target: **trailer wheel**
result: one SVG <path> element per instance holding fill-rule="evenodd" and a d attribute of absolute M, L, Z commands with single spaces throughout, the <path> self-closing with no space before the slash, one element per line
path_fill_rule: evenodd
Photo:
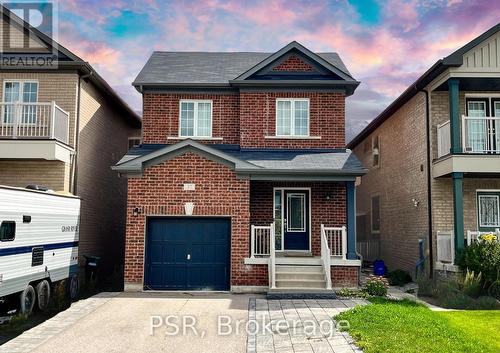
<path fill-rule="evenodd" d="M 28 285 L 22 293 L 21 291 L 20 298 L 20 307 L 21 313 L 28 315 L 30 315 L 34 307 L 36 298 L 34 288 L 30 285 Z"/>
<path fill-rule="evenodd" d="M 77 298 L 79 291 L 79 281 L 78 276 L 76 273 L 69 278 L 68 289 L 68 293 L 69 297 L 71 300 L 75 300 Z"/>
<path fill-rule="evenodd" d="M 43 280 L 37 284 L 36 289 L 37 296 L 38 308 L 43 311 L 47 310 L 49 306 L 51 290 L 50 292 L 50 285 L 48 281 L 47 280 Z"/>

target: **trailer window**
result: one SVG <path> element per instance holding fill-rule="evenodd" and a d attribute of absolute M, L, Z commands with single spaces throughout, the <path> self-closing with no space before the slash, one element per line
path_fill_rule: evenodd
<path fill-rule="evenodd" d="M 10 241 L 14 240 L 15 236 L 16 223 L 13 221 L 2 221 L 1 225 L 0 226 L 0 241 Z"/>

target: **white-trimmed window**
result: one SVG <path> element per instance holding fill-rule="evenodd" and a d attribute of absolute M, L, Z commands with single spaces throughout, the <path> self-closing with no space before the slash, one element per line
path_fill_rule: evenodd
<path fill-rule="evenodd" d="M 36 103 L 38 100 L 38 82 L 34 81 L 23 81 L 5 80 L 3 88 L 3 102 L 8 104 L 4 105 L 2 114 L 3 116 L 2 122 L 9 124 L 14 122 L 15 107 L 13 103 Z M 37 107 L 34 105 L 23 105 L 21 113 L 21 122 L 24 123 L 32 124 L 36 123 L 36 111 Z"/>
<path fill-rule="evenodd" d="M 309 136 L 309 99 L 276 99 L 276 136 Z"/>
<path fill-rule="evenodd" d="M 212 137 L 212 100 L 181 100 L 180 102 L 179 137 L 196 137 L 201 138 L 205 137 L 209 138 Z"/>
<path fill-rule="evenodd" d="M 485 228 L 496 228 L 500 227 L 500 192 L 498 193 L 484 193 L 478 194 L 478 221 L 480 229 Z"/>

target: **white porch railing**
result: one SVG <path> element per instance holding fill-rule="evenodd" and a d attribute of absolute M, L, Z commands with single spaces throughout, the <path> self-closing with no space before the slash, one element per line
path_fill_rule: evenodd
<path fill-rule="evenodd" d="M 274 222 L 270 224 L 270 252 L 268 269 L 269 275 L 269 284 L 271 289 L 275 289 L 276 287 L 275 271 L 276 265 L 276 261 L 275 240 L 275 224 Z"/>
<path fill-rule="evenodd" d="M 267 226 L 259 226 L 251 225 L 251 258 L 260 257 L 269 257 L 268 262 L 269 287 L 272 289 L 276 288 L 275 271 L 276 262 L 275 239 L 275 224 L 274 222 Z"/>
<path fill-rule="evenodd" d="M 347 232 L 345 226 L 339 227 L 326 227 L 322 226 L 322 233 L 324 231 L 329 250 L 331 256 L 340 257 L 344 260 L 346 259 L 347 249 Z"/>
<path fill-rule="evenodd" d="M 448 154 L 450 153 L 451 144 L 450 131 L 450 121 L 448 121 L 444 123 L 437 126 L 438 149 L 438 158 Z"/>
<path fill-rule="evenodd" d="M 500 117 L 474 117 L 462 116 L 462 140 L 463 152 L 468 153 L 500 153 Z"/>
<path fill-rule="evenodd" d="M 455 249 L 454 242 L 454 236 L 453 231 L 437 231 L 437 262 L 448 263 L 453 264 L 454 262 Z"/>
<path fill-rule="evenodd" d="M 269 256 L 271 252 L 271 234 L 274 228 L 271 228 L 271 226 L 259 226 L 251 225 L 251 258 L 254 258 L 256 256 Z"/>
<path fill-rule="evenodd" d="M 496 229 L 494 232 L 490 231 L 489 232 L 479 231 L 472 231 L 468 230 L 467 232 L 467 236 L 466 241 L 467 239 L 467 245 L 469 245 L 478 240 L 479 236 L 487 234 L 495 234 L 497 237 L 497 241 L 500 241 L 500 229 Z"/>
<path fill-rule="evenodd" d="M 437 262 L 454 264 L 455 260 L 455 252 L 454 231 L 437 231 Z M 479 236 L 485 234 L 489 234 L 494 233 L 497 237 L 497 241 L 500 241 L 500 229 L 496 229 L 494 232 L 474 231 L 467 230 L 466 235 L 466 242 L 467 246 L 471 245 L 473 242 L 477 241 Z"/>
<path fill-rule="evenodd" d="M 12 103 L 0 102 L 0 138 L 21 139 L 55 139 L 67 144 L 69 143 L 69 113 L 60 108 L 55 102 L 37 103 Z"/>
<path fill-rule="evenodd" d="M 325 228 L 325 226 L 321 223 L 321 258 L 323 267 L 325 274 L 326 285 L 326 289 L 332 289 L 331 280 L 331 251 L 328 244 L 328 237 Z"/>

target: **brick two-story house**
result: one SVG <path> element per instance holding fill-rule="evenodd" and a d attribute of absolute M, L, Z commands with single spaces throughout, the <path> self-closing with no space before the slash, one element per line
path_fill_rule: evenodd
<path fill-rule="evenodd" d="M 438 61 L 352 140 L 348 145 L 369 171 L 358 188 L 357 203 L 359 238 L 364 258 L 382 257 L 391 269 L 403 268 L 414 274 L 421 255 L 426 259 L 427 271 L 457 271 L 456 259 L 462 249 L 484 232 L 500 232 L 500 154 L 500 23 L 493 27 L 446 57 Z"/>
<path fill-rule="evenodd" d="M 132 149 L 113 169 L 128 178 L 128 193 L 125 274 L 125 288 L 131 290 L 154 289 L 212 289 L 237 291 L 271 289 L 330 290 L 332 286 L 357 286 L 360 262 L 355 247 L 355 180 L 365 172 L 362 166 L 345 146 L 345 98 L 353 93 L 358 84 L 336 53 L 314 53 L 293 41 L 276 53 L 154 52 L 133 84 L 143 96 L 143 115 L 142 146 Z"/>
<path fill-rule="evenodd" d="M 68 192 L 82 197 L 79 239 L 80 265 L 84 264 L 84 254 L 102 257 L 101 265 L 110 272 L 123 261 L 123 236 L 125 229 L 126 184 L 110 169 L 128 149 L 130 143 L 140 139 L 140 119 L 97 72 L 85 61 L 5 8 L 0 6 L 0 98 L 0 184 L 21 187 L 36 185 L 59 192 Z M 26 59 L 37 58 L 42 64 L 44 58 L 53 58 L 51 65 L 33 65 Z"/>

